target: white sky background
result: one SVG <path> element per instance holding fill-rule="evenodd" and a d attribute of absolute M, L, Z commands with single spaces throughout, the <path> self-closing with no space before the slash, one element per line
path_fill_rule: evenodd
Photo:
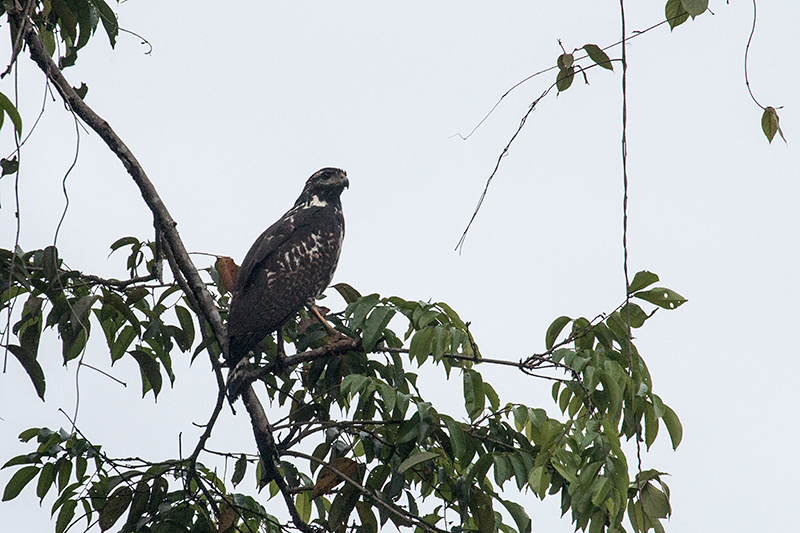
<path fill-rule="evenodd" d="M 308 175 L 324 165 L 345 168 L 352 187 L 342 195 L 348 234 L 335 280 L 350 283 L 362 292 L 448 302 L 468 321 L 485 356 L 515 360 L 543 349 L 545 328 L 560 314 L 591 317 L 615 308 L 623 298 L 620 70 L 590 69 L 588 87 L 579 77 L 566 93 L 545 97 L 504 160 L 460 256 L 453 250 L 496 160 L 528 106 L 556 77 L 550 72 L 516 89 L 466 143 L 451 136 L 470 131 L 510 86 L 555 62 L 560 38 L 569 52 L 589 42 L 604 46 L 619 39 L 619 5 L 614 2 L 575 1 L 562 8 L 535 3 L 290 3 L 236 3 L 238 13 L 211 2 L 129 3 L 119 5 L 120 25 L 146 37 L 154 47 L 150 56 L 137 38 L 122 33 L 113 53 L 102 30 L 65 75 L 73 85 L 89 84 L 88 103 L 113 126 L 140 160 L 170 210 L 189 250 L 229 255 L 240 262 L 255 237 L 292 205 Z M 690 301 L 677 311 L 660 311 L 638 334 L 637 344 L 653 375 L 655 390 L 682 418 L 685 441 L 673 453 L 664 428 L 643 466 L 669 472 L 673 511 L 667 531 L 788 531 L 796 529 L 798 408 L 796 345 L 800 223 L 798 58 L 800 3 L 762 3 L 750 57 L 750 84 L 762 104 L 778 106 L 788 146 L 777 138 L 770 147 L 760 130 L 760 109 L 749 99 L 743 79 L 743 54 L 752 21 L 752 3 L 713 1 L 709 12 L 671 32 L 664 26 L 629 43 L 629 272 L 648 268 Z M 205 354 L 190 369 L 187 356 L 174 354 L 177 385 L 142 401 L 136 364 L 124 358 L 111 370 L 99 328 L 86 360 L 129 382 L 126 389 L 87 369 L 81 371 L 79 427 L 112 456 L 140 455 L 152 459 L 178 456 L 178 432 L 188 455 L 217 394 Z M 122 235 L 151 236 L 151 217 L 129 177 L 96 135 L 82 133 L 79 164 L 66 180 L 71 204 L 57 244 L 70 267 L 107 276 L 124 277 L 124 253 L 107 258 L 110 244 Z M 20 180 L 21 247 L 32 250 L 50 245 L 64 205 L 61 182 L 75 151 L 75 127 L 60 101 L 50 102 L 34 136 L 23 150 Z M 13 356 L 0 380 L 0 460 L 30 450 L 15 438 L 25 428 L 69 426 L 59 407 L 72 414 L 75 404 L 74 363 L 64 371 L 55 333 L 48 331 L 39 355 L 47 375 L 47 404 L 42 403 Z M 51 531 L 52 491 L 40 510 L 31 484 L 15 502 L 0 504 L 0 522 L 7 531 Z M 505 401 L 519 401 L 557 413 L 549 398 L 550 383 L 481 366 Z M 210 445 L 214 449 L 256 450 L 246 415 L 224 411 Z M 44 80 L 24 53 L 19 69 L 20 107 L 27 133 L 42 103 Z M 426 395 L 441 411 L 463 412 L 458 374 L 449 390 L 439 369 L 424 367 Z M 558 519 L 558 497 L 543 502 L 526 495 L 524 502 L 537 531 L 573 531 L 570 521 Z M 0 246 L 11 247 L 15 236 L 13 177 L 0 179 Z M 663 1 L 628 4 L 628 31 L 645 29 L 663 18 Z M 9 123 L 0 136 L 3 155 L 12 151 Z M 7 38 L 1 40 L 0 58 L 10 57 Z M 11 78 L 4 79 L 0 91 L 12 95 Z M 11 476 L 0 471 L 0 487 Z M 211 260 L 195 257 L 202 268 Z"/>

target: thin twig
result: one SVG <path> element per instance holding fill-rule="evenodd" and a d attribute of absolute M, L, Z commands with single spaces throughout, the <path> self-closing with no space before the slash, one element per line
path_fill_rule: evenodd
<path fill-rule="evenodd" d="M 30 17 L 34 8 L 37 3 L 36 0 L 28 0 L 21 14 L 21 23 L 18 28 L 17 34 L 14 40 L 12 54 L 10 62 L 5 71 L 0 75 L 0 79 L 6 76 L 11 70 L 15 63 L 24 43 L 23 34 L 27 28 L 27 25 L 30 24 Z"/>
<path fill-rule="evenodd" d="M 630 284 L 628 262 L 628 248 L 627 244 L 628 226 L 628 198 L 629 184 L 627 168 L 627 71 L 628 65 L 626 51 L 626 21 L 624 0 L 620 0 L 620 11 L 622 42 L 622 80 L 621 84 L 622 96 L 622 135 L 621 144 L 623 187 L 623 234 L 622 238 L 623 248 L 623 264 L 625 288 L 626 330 L 626 339 L 629 367 L 629 376 L 633 378 L 634 371 L 631 344 L 632 333 L 630 309 Z M 636 438 L 637 466 L 640 478 L 642 471 L 641 442 L 641 426 L 636 420 Z M 635 391 L 631 390 L 631 403 L 635 401 Z M 641 484 L 637 484 L 637 492 L 641 493 Z"/>
<path fill-rule="evenodd" d="M 487 180 L 483 191 L 471 217 L 456 246 L 455 249 L 461 253 L 468 232 L 478 213 L 487 194 L 491 182 L 498 171 L 502 160 L 507 154 L 511 145 L 522 130 L 528 118 L 533 111 L 540 100 L 546 96 L 555 85 L 555 82 L 547 89 L 535 100 L 530 104 L 528 110 L 521 120 L 516 130 L 506 145 L 497 159 L 494 169 Z"/>
<path fill-rule="evenodd" d="M 299 452 L 286 450 L 284 454 L 308 460 L 308 461 L 315 462 L 329 469 L 338 477 L 355 488 L 365 496 L 370 498 L 374 502 L 390 513 L 396 516 L 405 522 L 411 522 L 417 525 L 421 529 L 430 533 L 448 533 L 445 531 L 429 524 L 417 516 L 393 505 L 376 496 L 372 491 L 351 478 L 330 464 L 318 458 Z"/>
<path fill-rule="evenodd" d="M 83 362 L 81 365 L 86 367 L 99 373 L 120 384 L 125 387 L 127 387 L 126 383 L 102 370 L 95 367 L 87 363 Z"/>
<path fill-rule="evenodd" d="M 468 224 L 455 248 L 455 250 L 461 253 L 468 232 L 480 209 L 488 191 L 488 188 L 498 169 L 502 158 L 506 156 L 511 144 L 520 132 L 525 122 L 535 106 L 556 84 L 553 84 L 538 98 L 530 105 L 528 110 L 521 120 L 521 123 L 509 142 L 505 147 L 498 158 L 495 168 L 487 180 L 486 184 Z M 539 71 L 529 76 L 518 82 L 505 92 L 489 111 L 479 122 L 470 133 L 465 136 L 457 134 L 462 140 L 466 140 L 484 123 L 500 104 L 508 95 L 512 91 L 531 79 L 535 77 L 558 68 L 555 64 L 554 66 Z M 627 41 L 639 36 L 647 33 L 669 22 L 669 20 L 664 20 L 643 30 L 635 32 Z M 626 42 L 626 38 L 601 48 L 607 50 Z M 576 61 L 589 57 L 588 54 L 577 57 Z M 585 70 L 581 68 L 581 73 Z"/>
<path fill-rule="evenodd" d="M 750 86 L 748 74 L 748 59 L 749 51 L 756 27 L 757 13 L 757 9 L 756 0 L 753 0 L 753 21 L 751 31 L 747 41 L 744 59 L 744 74 L 746 87 L 751 98 L 763 111 L 765 108 L 756 98 L 753 93 Z"/>

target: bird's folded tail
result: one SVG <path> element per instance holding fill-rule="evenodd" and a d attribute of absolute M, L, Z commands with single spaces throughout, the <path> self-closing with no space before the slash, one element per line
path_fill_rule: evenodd
<path fill-rule="evenodd" d="M 227 380 L 226 386 L 228 399 L 232 405 L 240 395 L 245 385 L 245 381 L 249 368 L 249 361 L 247 357 L 242 357 L 235 366 L 230 369 Z"/>

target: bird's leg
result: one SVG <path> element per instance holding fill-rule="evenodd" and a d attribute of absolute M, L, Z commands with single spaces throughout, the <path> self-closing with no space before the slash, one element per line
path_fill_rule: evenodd
<path fill-rule="evenodd" d="M 347 337 L 340 332 L 334 329 L 326 319 L 323 316 L 315 304 L 309 302 L 308 307 L 310 311 L 319 322 L 325 330 L 329 336 L 330 340 L 329 342 L 331 342 Z"/>
<path fill-rule="evenodd" d="M 278 329 L 276 335 L 276 347 L 277 351 L 276 364 L 276 372 L 282 372 L 285 368 L 286 355 L 285 352 L 283 334 L 283 324 L 281 324 Z"/>

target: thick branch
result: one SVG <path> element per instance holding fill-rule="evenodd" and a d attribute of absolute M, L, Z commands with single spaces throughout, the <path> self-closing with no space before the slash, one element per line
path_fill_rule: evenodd
<path fill-rule="evenodd" d="M 24 33 L 32 58 L 55 87 L 71 110 L 99 135 L 111 150 L 121 161 L 138 187 L 145 202 L 153 214 L 156 225 L 162 232 L 175 262 L 170 264 L 176 279 L 184 278 L 192 297 L 197 303 L 198 311 L 209 324 L 223 352 L 228 350 L 227 331 L 211 296 L 189 256 L 176 228 L 176 224 L 145 172 L 133 154 L 105 120 L 98 115 L 79 97 L 53 61 L 36 31 L 32 23 Z M 244 391 L 245 404 L 250 415 L 257 445 L 263 458 L 275 453 L 274 442 L 262 405 L 249 384 Z M 314 530 L 307 525 L 296 521 L 297 527 L 309 532 Z M 275 462 L 267 461 L 264 468 L 275 469 Z M 290 504 L 290 512 L 298 513 Z"/>
<path fill-rule="evenodd" d="M 291 493 L 279 471 L 277 463 L 278 453 L 274 440 L 272 430 L 261 403 L 258 399 L 252 386 L 248 385 L 242 393 L 242 399 L 250 415 L 256 441 L 263 468 L 262 481 L 275 481 L 283 496 L 288 510 L 295 526 L 305 533 L 316 533 L 315 528 L 303 521 L 291 497 Z"/>
<path fill-rule="evenodd" d="M 227 334 L 212 298 L 190 258 L 176 229 L 177 225 L 158 194 L 155 188 L 136 158 L 107 122 L 98 115 L 80 98 L 53 61 L 36 31 L 35 26 L 31 24 L 24 33 L 32 58 L 53 84 L 71 110 L 99 135 L 111 150 L 121 161 L 139 188 L 145 202 L 153 214 L 156 225 L 161 229 L 179 267 L 200 307 L 200 311 L 209 322 L 220 345 L 226 348 Z"/>
<path fill-rule="evenodd" d="M 290 368 L 306 362 L 314 361 L 321 358 L 343 354 L 358 347 L 358 341 L 347 337 L 341 337 L 340 339 L 320 347 L 287 357 L 279 363 L 274 362 L 258 368 L 246 374 L 243 378 L 244 383 L 248 383 L 275 372 L 278 365 Z"/>

